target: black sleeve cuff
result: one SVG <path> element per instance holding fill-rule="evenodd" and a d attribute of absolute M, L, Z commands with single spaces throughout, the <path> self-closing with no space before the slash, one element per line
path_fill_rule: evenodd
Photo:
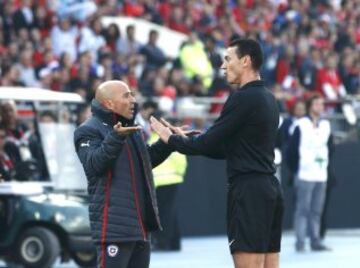
<path fill-rule="evenodd" d="M 182 138 L 179 136 L 174 134 L 170 136 L 168 142 L 168 146 L 172 151 L 176 151 L 176 145 L 179 138 Z"/>
<path fill-rule="evenodd" d="M 160 139 L 159 139 L 157 143 L 158 143 L 158 145 L 161 149 L 162 150 L 165 152 L 170 154 L 171 153 L 175 151 L 175 149 L 171 146 L 170 145 L 168 140 L 168 144 L 167 144 Z"/>

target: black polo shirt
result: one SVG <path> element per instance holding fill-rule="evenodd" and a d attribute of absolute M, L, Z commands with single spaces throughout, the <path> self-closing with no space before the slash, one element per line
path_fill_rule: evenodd
<path fill-rule="evenodd" d="M 264 86 L 264 82 L 260 80 L 256 80 L 246 84 L 240 88 L 229 97 L 226 102 L 220 116 L 209 130 L 198 136 L 186 138 L 176 135 L 172 135 L 169 140 L 169 144 L 176 150 L 182 153 L 190 155 L 204 155 L 213 158 L 226 159 L 227 163 L 227 171 L 230 181 L 235 177 L 247 175 L 266 174 L 271 175 L 275 173 L 274 158 L 274 151 L 275 143 L 279 121 L 279 111 L 274 97 L 270 91 Z"/>

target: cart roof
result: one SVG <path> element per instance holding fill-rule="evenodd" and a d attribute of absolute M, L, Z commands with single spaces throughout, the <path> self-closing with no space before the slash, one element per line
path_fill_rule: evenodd
<path fill-rule="evenodd" d="M 46 89 L 37 88 L 31 87 L 0 87 L 0 100 L 30 101 L 51 102 L 62 102 L 79 103 L 83 103 L 84 101 L 82 97 L 76 93 L 58 92 Z"/>

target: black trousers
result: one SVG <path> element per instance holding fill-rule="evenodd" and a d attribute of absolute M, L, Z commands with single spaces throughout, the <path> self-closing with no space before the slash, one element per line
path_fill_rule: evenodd
<path fill-rule="evenodd" d="M 180 250 L 180 233 L 178 219 L 178 211 L 176 205 L 176 197 L 178 190 L 179 184 L 173 184 L 169 185 L 161 186 L 156 189 L 160 219 L 163 227 L 163 231 L 159 231 L 152 233 L 152 240 L 154 249 L 163 250 Z"/>
<path fill-rule="evenodd" d="M 136 241 L 132 242 L 109 243 L 102 245 L 97 245 L 97 267 L 100 268 L 148 268 L 150 263 L 150 243 L 143 241 Z"/>

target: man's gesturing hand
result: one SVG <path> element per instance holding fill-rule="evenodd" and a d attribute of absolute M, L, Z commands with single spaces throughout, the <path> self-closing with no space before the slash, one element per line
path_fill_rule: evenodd
<path fill-rule="evenodd" d="M 172 132 L 169 128 L 165 126 L 155 118 L 153 117 L 151 117 L 150 120 L 151 124 L 151 128 L 158 134 L 160 138 L 163 142 L 168 143 L 169 138 L 172 134 Z"/>
<path fill-rule="evenodd" d="M 117 133 L 118 134 L 122 136 L 126 136 L 136 132 L 142 129 L 141 126 L 124 127 L 122 126 L 121 122 L 118 122 L 113 128 Z"/>
<path fill-rule="evenodd" d="M 194 135 L 201 134 L 201 131 L 195 130 L 187 130 L 188 126 L 186 125 L 185 125 L 178 127 L 172 125 L 167 121 L 165 119 L 161 118 L 160 120 L 162 124 L 170 129 L 173 133 L 174 134 L 179 135 L 183 137 L 191 136 Z"/>

